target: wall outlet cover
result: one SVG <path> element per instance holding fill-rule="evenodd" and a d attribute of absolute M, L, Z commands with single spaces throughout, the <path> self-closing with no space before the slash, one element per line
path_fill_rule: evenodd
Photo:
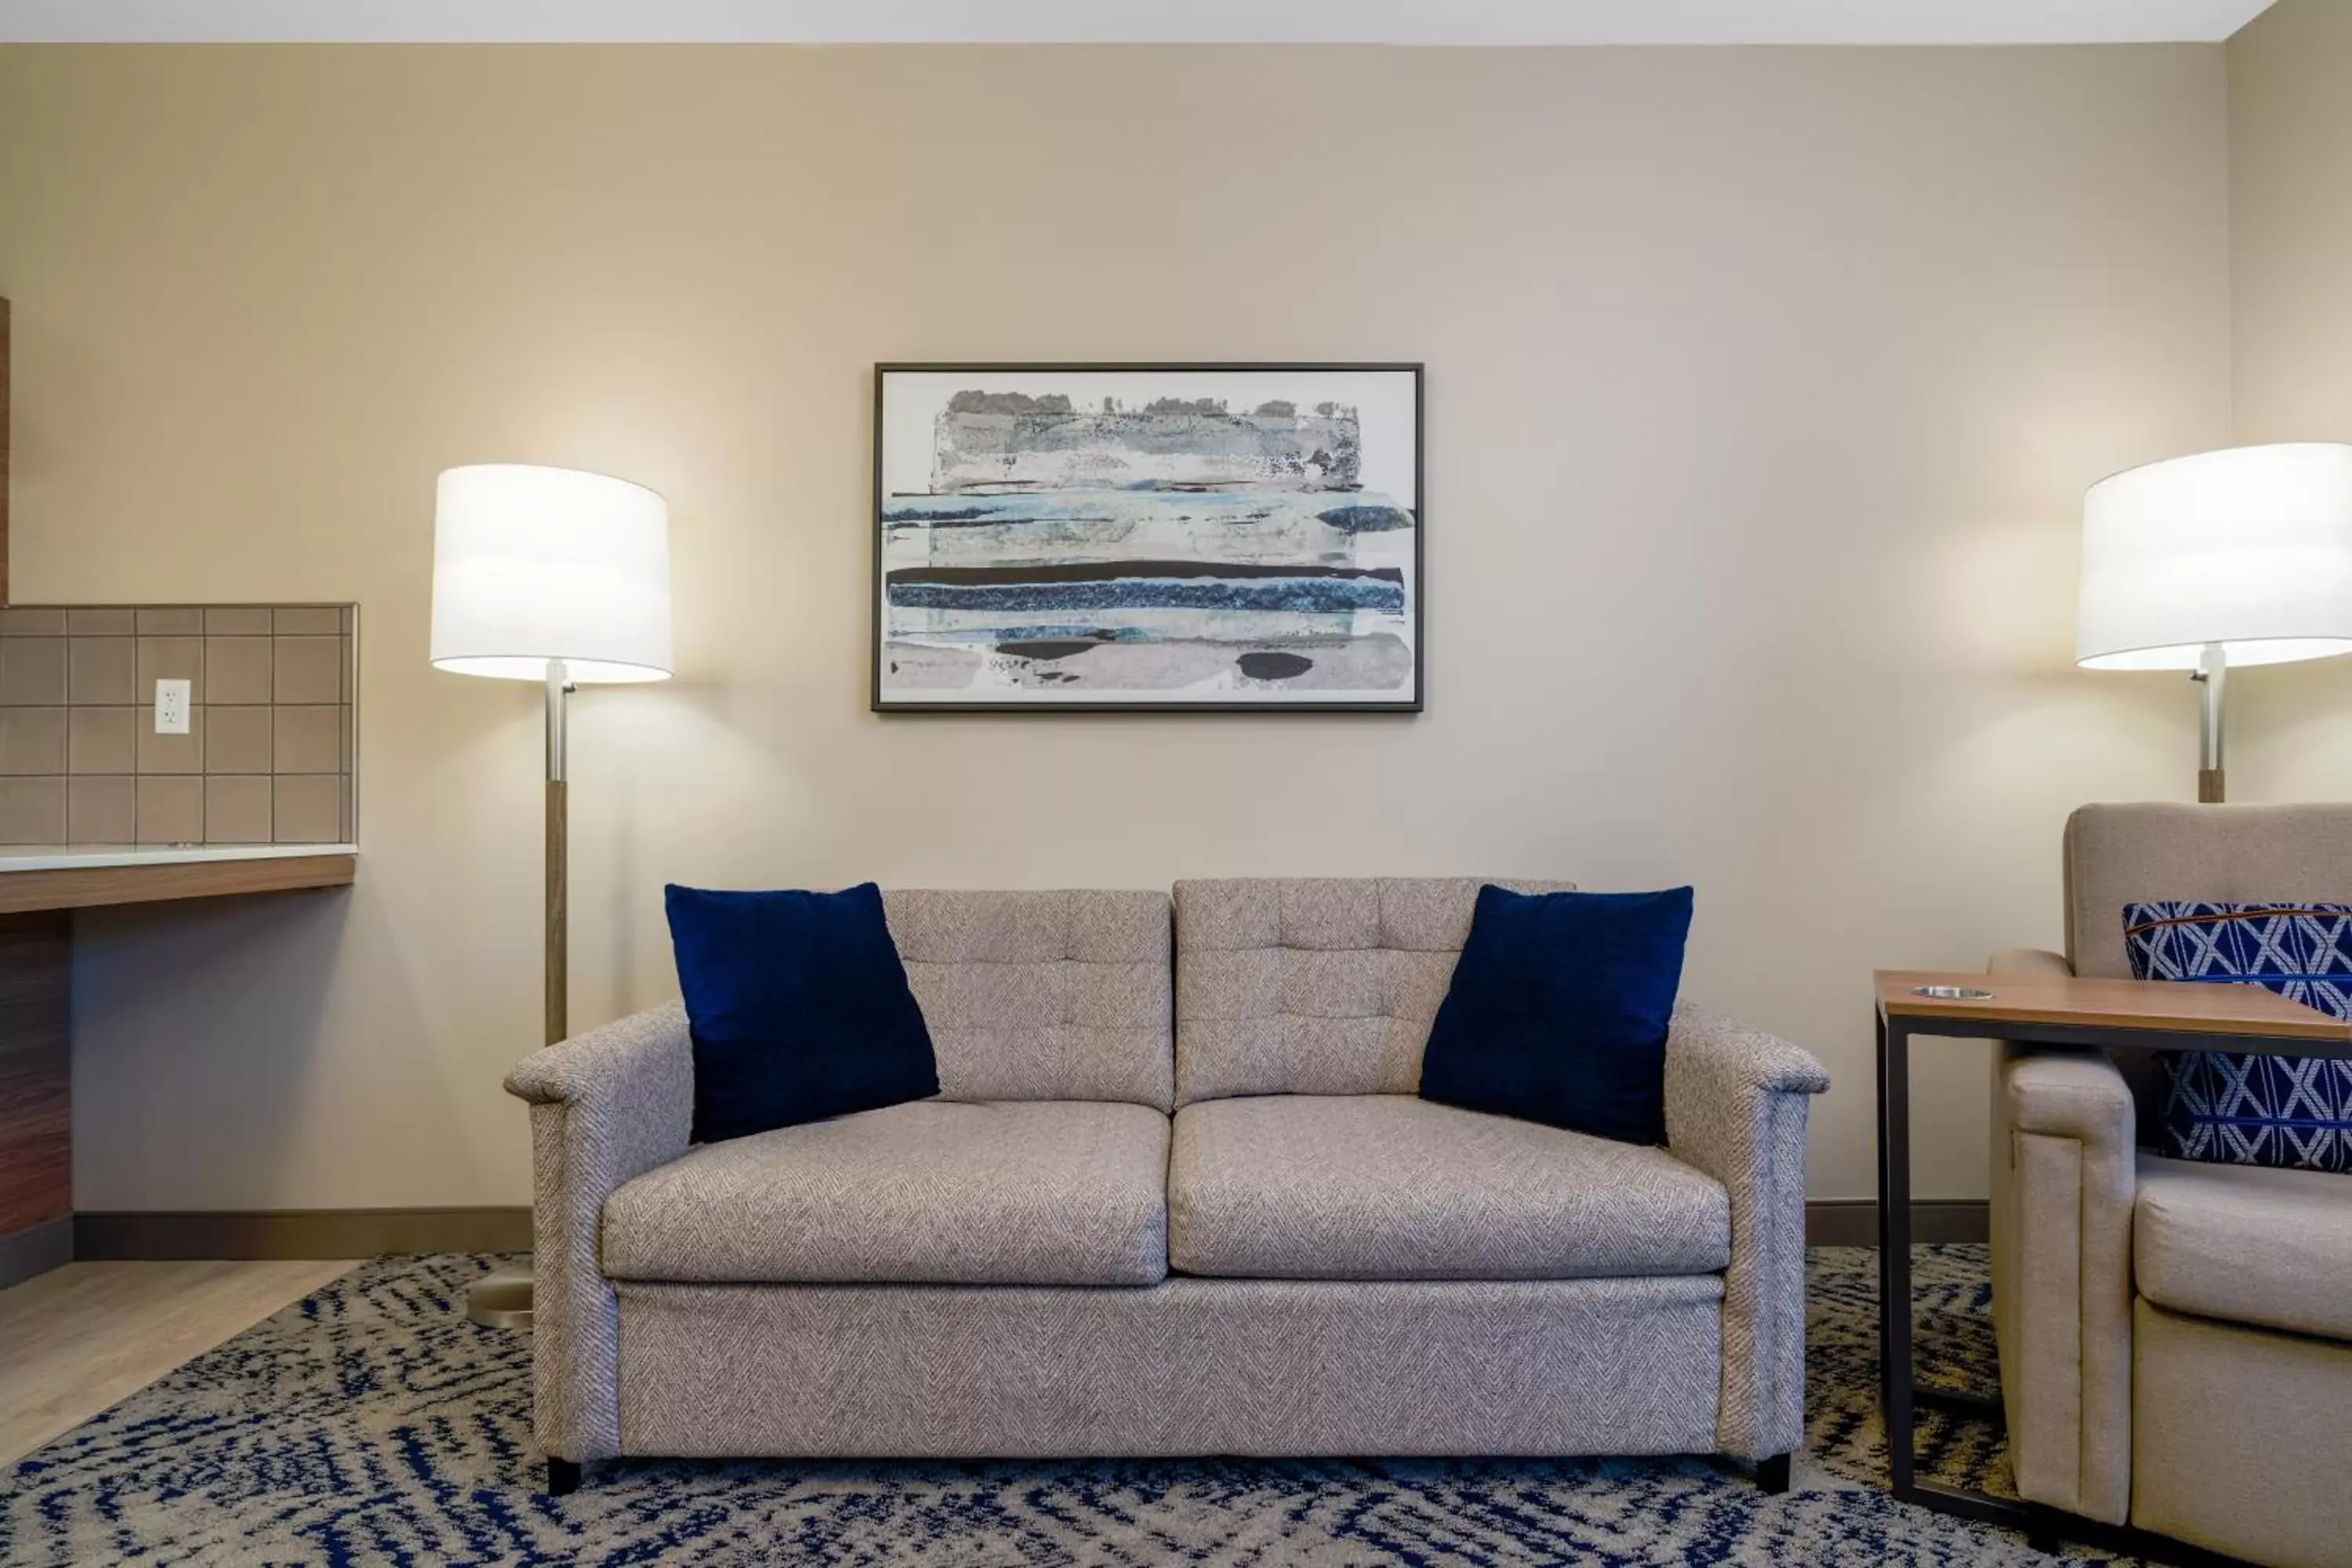
<path fill-rule="evenodd" d="M 185 734 L 190 733 L 191 680 L 184 679 L 160 679 L 156 681 L 153 704 L 155 732 L 159 734 Z"/>

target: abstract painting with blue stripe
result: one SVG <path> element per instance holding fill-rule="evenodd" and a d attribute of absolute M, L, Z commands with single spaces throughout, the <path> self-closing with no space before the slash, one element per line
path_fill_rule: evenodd
<path fill-rule="evenodd" d="M 877 706 L 1420 707 L 1419 367 L 1224 367 L 885 366 L 877 368 Z"/>

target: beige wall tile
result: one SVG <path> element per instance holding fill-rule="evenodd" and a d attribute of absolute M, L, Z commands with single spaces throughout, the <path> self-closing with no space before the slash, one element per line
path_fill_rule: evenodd
<path fill-rule="evenodd" d="M 208 702 L 222 704 L 258 704 L 271 701 L 271 641 L 262 637 L 222 637 L 207 635 L 205 646 L 205 679 Z M 5 645 L 0 645 L 0 654 L 5 654 Z"/>
<path fill-rule="evenodd" d="M 207 606 L 205 612 L 205 630 L 208 636 L 267 636 L 271 630 L 271 611 L 266 606 Z"/>
<path fill-rule="evenodd" d="M 142 636 L 185 636 L 201 637 L 205 631 L 204 610 L 200 607 L 142 607 L 136 609 L 136 632 Z"/>
<path fill-rule="evenodd" d="M 0 777 L 0 844 L 55 844 L 66 841 L 65 780 L 62 776 Z"/>
<path fill-rule="evenodd" d="M 271 771 L 280 773 L 313 773 L 340 772 L 341 765 L 341 707 L 281 705 L 274 708 L 275 740 Z"/>
<path fill-rule="evenodd" d="M 136 840 L 136 779 L 127 776 L 81 776 L 67 780 L 68 841 L 76 844 L 128 844 Z"/>
<path fill-rule="evenodd" d="M 137 779 L 137 840 L 141 843 L 202 843 L 205 839 L 205 781 L 198 776 L 148 776 Z"/>
<path fill-rule="evenodd" d="M 205 840 L 211 843 L 264 843 L 271 841 L 271 780 L 266 776 L 240 775 L 214 775 L 204 779 Z"/>
<path fill-rule="evenodd" d="M 0 705 L 64 704 L 68 695 L 68 644 L 65 638 L 13 637 L 0 640 Z"/>
<path fill-rule="evenodd" d="M 205 771 L 225 773 L 257 773 L 271 771 L 273 744 L 272 710 L 267 706 L 236 707 L 208 705 L 202 712 L 205 731 L 204 750 Z"/>
<path fill-rule="evenodd" d="M 69 638 L 69 700 L 75 704 L 131 704 L 136 698 L 136 654 L 134 638 L 110 637 L 77 637 Z"/>
<path fill-rule="evenodd" d="M 275 637 L 274 700 L 278 703 L 332 703 L 341 700 L 342 649 L 341 637 L 299 636 Z"/>
<path fill-rule="evenodd" d="M 36 636 L 63 636 L 66 629 L 66 615 L 62 608 L 33 608 L 21 607 L 0 610 L 0 637 Z"/>
<path fill-rule="evenodd" d="M 68 710 L 68 772 L 78 774 L 125 774 L 136 772 L 135 710 L 126 707 L 88 707 Z"/>
<path fill-rule="evenodd" d="M 272 629 L 278 635 L 340 635 L 343 628 L 341 611 L 334 606 L 275 607 L 272 618 Z"/>
<path fill-rule="evenodd" d="M 62 773 L 65 770 L 66 741 L 66 710 L 59 708 L 0 708 L 0 773 L 14 774 Z"/>
<path fill-rule="evenodd" d="M 274 837 L 278 843 L 328 843 L 341 841 L 341 777 L 332 774 L 281 775 L 274 780 Z"/>
<path fill-rule="evenodd" d="M 205 763 L 208 709 L 198 708 L 191 710 L 189 731 L 184 734 L 157 734 L 154 729 L 154 709 L 148 705 L 135 709 L 134 729 L 139 773 L 193 773 L 205 772 Z"/>
<path fill-rule="evenodd" d="M 166 679 L 187 679 L 191 683 L 191 704 L 202 704 L 205 700 L 203 685 L 204 645 L 202 637 L 141 637 L 138 641 L 135 701 L 151 704 L 155 700 L 155 681 Z"/>
<path fill-rule="evenodd" d="M 135 630 L 134 611 L 126 607 L 71 607 L 68 612 L 69 633 L 78 636 L 130 636 Z"/>

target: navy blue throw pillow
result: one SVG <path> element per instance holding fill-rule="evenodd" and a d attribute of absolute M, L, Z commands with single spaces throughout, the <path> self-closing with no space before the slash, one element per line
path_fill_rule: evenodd
<path fill-rule="evenodd" d="M 1693 890 L 1687 887 L 1655 892 L 1519 894 L 1489 885 L 1479 889 L 1472 925 L 1426 1047 L 1419 1094 L 1429 1100 L 1640 1144 L 1663 1143 L 1664 1051 L 1693 909 Z"/>
<path fill-rule="evenodd" d="M 694 1068 L 694 1141 L 713 1142 L 929 1097 L 939 1089 L 933 1046 L 887 925 L 879 889 L 869 882 L 837 893 L 794 891 L 711 891 L 668 885 L 666 901 L 678 976 L 690 1026 Z"/>
<path fill-rule="evenodd" d="M 2200 1162 L 2352 1173 L 2352 1061 L 2189 1051 L 2162 1055 L 2166 1092 L 2157 1149 L 2166 1157 Z M 2272 904 L 2174 900 L 2129 903 L 2124 910 L 2127 955 L 2136 979 L 2258 984 L 2335 1018 L 2352 1018 L 2352 906 L 2330 903 Z"/>

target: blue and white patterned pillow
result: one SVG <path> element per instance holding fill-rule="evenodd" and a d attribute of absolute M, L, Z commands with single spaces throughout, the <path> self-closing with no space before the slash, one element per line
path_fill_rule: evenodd
<path fill-rule="evenodd" d="M 2202 1052 L 2168 1054 L 2164 1059 L 2167 1091 L 2158 1147 L 2166 1156 L 2201 1162 L 2352 1173 L 2352 1061 Z M 2352 1020 L 2352 904 L 2273 905 L 2176 901 L 2132 903 L 2124 911 L 2127 953 L 2137 978 L 2199 983 L 2255 983 L 2336 1018 Z"/>

